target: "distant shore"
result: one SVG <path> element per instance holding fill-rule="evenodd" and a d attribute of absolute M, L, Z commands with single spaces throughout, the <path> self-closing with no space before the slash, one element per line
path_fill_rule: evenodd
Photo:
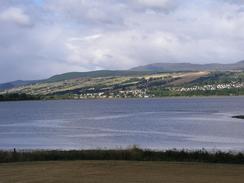
<path fill-rule="evenodd" d="M 244 95 L 208 95 L 210 96 L 203 95 L 185 96 L 169 96 L 153 97 L 143 98 L 137 97 L 119 98 L 113 97 L 115 98 L 84 98 L 80 99 L 68 98 L 53 98 L 42 96 L 35 96 L 27 95 L 27 97 L 23 98 L 18 98 L 20 97 L 15 98 L 11 98 L 1 99 L 1 96 L 0 98 L 0 102 L 23 101 L 49 101 L 66 100 L 82 101 L 85 100 L 113 100 L 120 99 L 118 100 L 135 99 L 172 99 L 174 98 L 179 99 L 183 98 L 184 99 L 201 98 L 217 98 L 234 97 L 244 97 Z"/>

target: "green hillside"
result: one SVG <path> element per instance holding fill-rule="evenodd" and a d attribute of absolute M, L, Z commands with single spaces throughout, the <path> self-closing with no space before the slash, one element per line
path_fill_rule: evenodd
<path fill-rule="evenodd" d="M 133 76 L 149 74 L 156 73 L 156 71 L 133 71 L 123 70 L 125 71 L 120 70 L 116 71 L 108 70 L 99 70 L 99 71 L 81 72 L 71 72 L 58 75 L 53 76 L 46 80 L 43 81 L 46 82 L 55 82 L 67 80 L 81 78 L 85 78 L 83 77 L 89 78 L 100 77 L 104 77 L 127 76 Z"/>

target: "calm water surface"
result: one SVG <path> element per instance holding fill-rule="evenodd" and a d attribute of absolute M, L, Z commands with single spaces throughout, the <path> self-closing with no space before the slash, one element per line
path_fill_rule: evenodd
<path fill-rule="evenodd" d="M 98 100 L 64 101 L 40 101 L 18 102 L 4 102 L 0 103 L 0 149 L 10 149 L 14 148 L 23 149 L 79 149 L 102 148 L 123 148 L 135 144 L 143 148 L 160 149 L 178 148 L 197 149 L 205 148 L 208 149 L 231 150 L 244 150 L 244 120 L 238 119 L 232 119 L 231 116 L 237 114 L 244 114 L 244 97 L 221 97 L 217 98 L 175 98 L 153 99 Z"/>

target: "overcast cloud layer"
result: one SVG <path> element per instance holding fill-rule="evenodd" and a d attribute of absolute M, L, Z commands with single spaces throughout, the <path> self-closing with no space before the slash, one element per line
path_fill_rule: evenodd
<path fill-rule="evenodd" d="M 139 65 L 143 65 L 156 62 L 177 62 L 210 63 L 214 62 L 229 63 L 244 59 L 244 1 L 239 0 L 118 0 L 0 0 L 0 82 L 4 82 L 19 79 L 36 79 L 45 78 L 55 74 L 73 71 L 85 71 L 103 69 L 125 69 Z"/>

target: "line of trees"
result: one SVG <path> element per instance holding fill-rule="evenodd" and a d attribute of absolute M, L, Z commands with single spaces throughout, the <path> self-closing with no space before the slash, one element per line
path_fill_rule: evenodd
<path fill-rule="evenodd" d="M 0 95 L 0 101 L 12 101 L 27 100 L 39 100 L 42 98 L 39 96 L 34 95 L 30 95 L 23 93 L 10 93 L 8 94 L 4 94 Z"/>
<path fill-rule="evenodd" d="M 182 151 L 173 150 L 161 151 L 144 150 L 134 147 L 130 149 L 112 150 L 79 150 L 63 151 L 59 150 L 47 151 L 18 151 L 14 149 L 13 151 L 0 151 L 0 163 L 14 162 L 37 161 L 47 161 L 70 160 L 115 160 L 138 161 L 166 161 L 189 162 L 198 162 L 219 163 L 244 164 L 244 153 L 219 152 L 209 152 L 205 150 L 193 151 L 182 150 Z"/>

